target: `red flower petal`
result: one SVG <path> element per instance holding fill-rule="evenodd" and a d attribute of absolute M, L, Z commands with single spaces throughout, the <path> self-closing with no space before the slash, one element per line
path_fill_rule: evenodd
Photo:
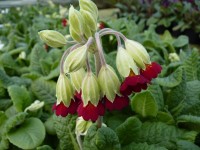
<path fill-rule="evenodd" d="M 97 120 L 99 116 L 103 116 L 105 112 L 105 109 L 102 103 L 103 102 L 99 102 L 99 103 L 96 107 L 92 104 L 91 103 L 90 101 L 87 106 L 84 107 L 82 102 L 81 104 L 80 104 L 77 111 L 78 112 L 78 116 L 82 116 L 84 120 L 88 121 L 89 120 L 95 121 Z"/>
<path fill-rule="evenodd" d="M 110 102 L 106 97 L 105 100 L 105 105 L 107 109 L 112 111 L 113 110 L 120 110 L 129 105 L 129 100 L 128 96 L 123 96 L 121 97 L 117 95 L 116 96 L 113 102 L 114 103 Z"/>
<path fill-rule="evenodd" d="M 67 19 L 63 18 L 65 19 L 62 19 L 62 26 L 65 27 L 67 26 Z"/>
<path fill-rule="evenodd" d="M 139 92 L 143 89 L 146 89 L 147 87 L 147 83 L 149 83 L 149 81 L 142 76 L 140 75 L 133 75 L 135 76 L 130 76 L 125 79 L 120 88 L 120 90 L 121 94 L 125 95 L 129 95 L 133 92 Z"/>
<path fill-rule="evenodd" d="M 156 78 L 160 72 L 161 72 L 162 68 L 160 65 L 155 62 L 153 62 L 149 65 L 146 65 L 146 69 L 144 70 L 140 70 L 140 74 L 150 81 L 154 78 Z"/>
<path fill-rule="evenodd" d="M 76 102 L 73 100 L 72 99 L 69 107 L 66 107 L 63 103 L 62 101 L 60 104 L 56 105 L 55 103 L 52 108 L 53 111 L 55 111 L 56 115 L 59 116 L 65 117 L 69 114 L 75 114 L 78 106 L 78 102 Z"/>

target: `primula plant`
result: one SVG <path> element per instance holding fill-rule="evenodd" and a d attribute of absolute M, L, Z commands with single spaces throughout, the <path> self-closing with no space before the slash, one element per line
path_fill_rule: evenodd
<path fill-rule="evenodd" d="M 52 30 L 43 30 L 39 32 L 40 38 L 48 45 L 55 48 L 64 46 L 67 44 L 73 45 L 65 51 L 60 61 L 60 73 L 56 87 L 56 92 L 57 102 L 53 105 L 53 110 L 57 116 L 65 117 L 69 114 L 73 114 L 77 113 L 79 117 L 77 123 L 76 133 L 80 133 L 84 127 L 88 122 L 85 121 L 93 122 L 97 121 L 97 127 L 101 128 L 104 114 L 106 110 L 111 111 L 116 110 L 120 110 L 129 105 L 129 97 L 132 93 L 139 92 L 146 90 L 152 79 L 157 77 L 163 68 L 155 62 L 151 62 L 150 57 L 145 48 L 145 47 L 138 42 L 127 38 L 121 33 L 109 28 L 104 28 L 99 31 L 97 27 L 98 21 L 98 10 L 96 5 L 90 0 L 79 0 L 80 11 L 76 10 L 73 6 L 70 7 L 69 12 L 69 26 L 70 34 L 74 41 L 67 41 L 65 37 L 59 32 Z M 101 38 L 106 35 L 114 35 L 117 40 L 117 51 L 116 62 L 117 71 L 107 63 L 104 55 L 103 44 Z M 95 68 L 96 72 L 92 72 L 91 63 L 94 56 L 95 62 Z M 78 134 L 77 137 L 80 148 L 82 148 L 79 136 Z M 86 128 L 90 128 L 88 124 Z M 118 72 L 119 76 L 115 73 Z"/>

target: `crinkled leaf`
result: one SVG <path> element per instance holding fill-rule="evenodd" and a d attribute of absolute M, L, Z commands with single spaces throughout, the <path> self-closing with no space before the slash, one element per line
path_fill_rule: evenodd
<path fill-rule="evenodd" d="M 163 122 L 167 124 L 174 124 L 174 120 L 172 115 L 170 113 L 164 112 L 159 111 L 156 117 L 158 120 L 158 121 Z"/>
<path fill-rule="evenodd" d="M 76 140 L 75 133 L 75 129 L 76 119 L 77 117 L 72 115 L 68 115 L 67 117 L 54 116 L 54 127 L 56 131 L 56 133 L 60 141 L 59 140 L 59 145 L 60 149 L 65 150 L 79 150 L 79 147 Z"/>
<path fill-rule="evenodd" d="M 41 78 L 39 79 L 38 79 L 33 82 L 31 87 L 33 92 L 37 97 L 40 101 L 43 101 L 48 104 L 52 104 L 55 103 L 56 99 L 55 92 L 56 83 L 51 81 L 47 81 Z"/>
<path fill-rule="evenodd" d="M 29 93 L 26 88 L 15 85 L 10 86 L 8 88 L 8 92 L 15 107 L 18 112 L 20 112 L 25 111 L 23 110 L 31 104 L 31 99 Z"/>
<path fill-rule="evenodd" d="M 145 142 L 146 143 L 134 143 L 134 142 L 122 148 L 122 150 L 168 150 L 164 147 L 157 146 L 153 144 L 150 145 Z"/>
<path fill-rule="evenodd" d="M 185 60 L 184 65 L 183 64 L 186 73 L 186 77 L 187 81 L 197 80 L 198 78 L 197 74 L 198 68 L 198 62 L 199 52 L 195 50 L 193 50 L 190 56 Z"/>
<path fill-rule="evenodd" d="M 174 87 L 178 85 L 179 85 L 182 80 L 182 68 L 180 67 L 177 69 L 171 74 L 167 77 L 161 78 L 157 78 L 156 81 L 159 85 L 167 87 Z"/>
<path fill-rule="evenodd" d="M 16 67 L 16 63 L 12 57 L 9 53 L 2 53 L 4 54 L 0 55 L 0 66 L 3 66 L 8 68 L 15 69 Z"/>
<path fill-rule="evenodd" d="M 9 99 L 1 99 L 0 102 L 0 110 L 5 110 L 12 105 L 12 101 Z"/>
<path fill-rule="evenodd" d="M 84 139 L 83 146 L 83 150 L 120 150 L 121 146 L 120 145 L 119 140 L 115 132 L 111 129 L 107 127 L 103 127 L 99 128 L 95 125 L 92 125 L 88 130 L 87 134 Z"/>
<path fill-rule="evenodd" d="M 25 149 L 33 149 L 40 145 L 43 141 L 45 137 L 45 128 L 43 124 L 39 119 L 35 118 L 28 118 L 30 119 L 26 119 L 19 127 L 14 130 L 9 130 L 11 131 L 7 133 L 7 136 L 10 142 L 20 148 Z"/>
<path fill-rule="evenodd" d="M 131 106 L 134 111 L 144 117 L 152 116 L 154 117 L 156 116 L 158 111 L 158 107 L 156 102 L 154 98 L 150 92 L 148 91 L 144 91 L 146 92 L 138 93 L 135 95 L 134 96 L 131 101 Z"/>
<path fill-rule="evenodd" d="M 139 130 L 142 125 L 142 122 L 136 117 L 129 117 L 126 121 L 116 128 L 116 130 L 115 130 L 117 135 L 118 135 L 120 142 L 123 145 L 125 145 L 132 142 L 134 140 L 135 136 L 134 137 L 135 132 Z"/>
<path fill-rule="evenodd" d="M 7 120 L 5 124 L 5 129 L 3 131 L 4 135 L 5 134 L 9 132 L 13 129 L 13 131 L 15 127 L 21 124 L 25 121 L 27 114 L 28 113 L 21 112 L 19 113 L 18 113 Z"/>
<path fill-rule="evenodd" d="M 144 122 L 139 132 L 136 132 L 135 137 L 135 142 L 146 142 L 149 144 L 157 144 L 157 145 L 166 147 L 168 149 L 176 149 L 176 146 L 174 142 L 178 140 L 176 139 L 183 138 L 184 133 L 188 133 L 186 131 L 182 130 L 179 129 L 174 126 L 168 125 L 164 123 L 158 122 Z"/>
<path fill-rule="evenodd" d="M 40 63 L 40 59 L 45 57 L 47 54 L 45 51 L 45 50 L 42 45 L 38 44 L 36 44 L 33 48 L 31 53 L 30 62 L 30 68 L 31 72 L 35 72 L 41 74 L 42 74 L 41 64 Z"/>
<path fill-rule="evenodd" d="M 189 130 L 194 130 L 199 132 L 200 130 L 200 117 L 196 116 L 188 115 L 182 115 L 177 118 L 177 122 L 178 126 Z"/>
<path fill-rule="evenodd" d="M 191 142 L 184 140 L 181 140 L 177 141 L 176 145 L 177 143 L 177 150 L 200 150 L 200 147 Z"/>
<path fill-rule="evenodd" d="M 163 93 L 159 85 L 154 84 L 150 84 L 152 85 L 149 85 L 148 89 L 151 93 L 156 101 L 158 105 L 158 109 L 161 110 L 163 109 L 164 105 Z"/>

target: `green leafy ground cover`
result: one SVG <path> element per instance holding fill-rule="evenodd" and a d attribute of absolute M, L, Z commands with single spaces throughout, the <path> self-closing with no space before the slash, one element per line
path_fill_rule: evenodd
<path fill-rule="evenodd" d="M 188 37 L 181 35 L 177 38 L 173 38 L 168 30 L 162 35 L 158 35 L 155 31 L 156 26 L 152 25 L 146 30 L 142 21 L 136 24 L 135 21 L 125 18 L 119 19 L 111 19 L 106 21 L 107 26 L 121 32 L 129 38 L 141 42 L 146 48 L 150 54 L 152 60 L 161 64 L 163 68 L 162 72 L 157 79 L 153 80 L 148 89 L 140 93 L 132 95 L 129 107 L 120 112 L 108 112 L 104 118 L 104 122 L 108 127 L 97 128 L 95 124 L 91 126 L 83 140 L 83 149 L 86 150 L 145 150 L 199 150 L 200 139 L 200 57 L 198 49 L 189 44 Z M 79 150 L 78 143 L 76 142 L 75 131 L 76 116 L 68 116 L 64 118 L 53 115 L 52 106 L 56 101 L 55 92 L 55 87 L 59 71 L 59 62 L 63 52 L 67 47 L 61 49 L 45 48 L 38 36 L 38 31 L 45 29 L 53 29 L 68 35 L 68 27 L 62 27 L 61 18 L 58 13 L 60 8 L 51 6 L 47 8 L 38 6 L 22 8 L 19 10 L 12 8 L 8 14 L 1 15 L 1 23 L 4 23 L 5 27 L 0 29 L 0 39 L 5 45 L 0 51 L 0 149 L 7 149 L 11 150 L 24 149 L 51 150 L 51 149 L 74 150 Z M 106 54 L 107 62 L 115 68 L 116 47 L 112 46 L 117 42 L 113 36 L 105 36 L 104 41 L 104 46 Z M 35 110 L 27 109 L 36 99 L 44 103 L 44 106 Z M 171 58 L 173 52 L 179 55 L 175 58 Z"/>

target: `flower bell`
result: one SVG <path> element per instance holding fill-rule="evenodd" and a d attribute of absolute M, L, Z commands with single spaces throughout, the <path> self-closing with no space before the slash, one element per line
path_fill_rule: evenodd
<path fill-rule="evenodd" d="M 84 107 L 88 105 L 89 102 L 96 107 L 98 105 L 100 98 L 100 88 L 98 83 L 97 78 L 92 72 L 88 72 L 85 77 L 82 83 L 82 97 L 83 105 Z"/>
<path fill-rule="evenodd" d="M 135 72 L 133 73 L 137 75 L 139 74 L 139 70 L 131 56 L 130 56 L 124 48 L 120 47 L 119 46 L 116 58 L 116 65 L 118 70 L 121 76 L 122 75 L 123 77 L 127 77 L 130 73 L 130 71 L 131 71 Z"/>
<path fill-rule="evenodd" d="M 144 70 L 146 68 L 145 64 L 149 64 L 151 63 L 149 55 L 146 50 L 141 44 L 137 42 L 132 40 L 126 39 L 125 42 L 125 46 L 127 50 L 128 53 L 132 56 L 134 60 L 137 64 L 138 66 Z"/>
<path fill-rule="evenodd" d="M 104 96 L 112 102 L 114 101 L 116 94 L 120 94 L 119 93 L 120 82 L 114 70 L 111 66 L 107 65 L 106 66 L 102 66 L 99 72 L 98 79 L 101 89 L 103 97 Z"/>
<path fill-rule="evenodd" d="M 80 93 L 82 82 L 86 74 L 85 70 L 82 68 L 74 72 L 70 73 L 70 79 L 73 86 L 78 93 Z"/>
<path fill-rule="evenodd" d="M 72 98 L 73 100 L 74 90 L 70 82 L 70 81 L 65 74 L 60 74 L 60 75 L 57 82 L 56 88 L 57 104 L 60 104 L 61 102 L 65 103 L 63 104 L 68 107 L 70 105 Z"/>
<path fill-rule="evenodd" d="M 64 67 L 67 74 L 68 73 L 74 72 L 82 68 L 85 64 L 86 63 L 87 51 L 88 48 L 86 44 L 76 49 L 69 53 L 69 54 L 66 59 L 64 63 Z"/>

